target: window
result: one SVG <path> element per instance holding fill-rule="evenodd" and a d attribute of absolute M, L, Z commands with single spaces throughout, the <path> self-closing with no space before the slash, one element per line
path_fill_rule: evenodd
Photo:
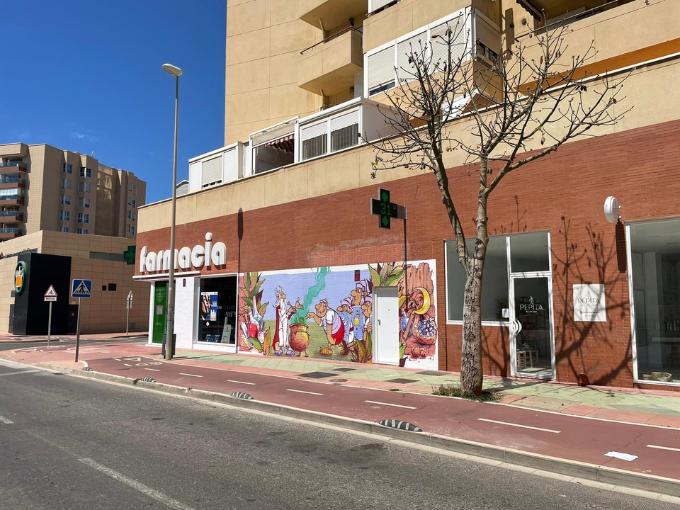
<path fill-rule="evenodd" d="M 331 152 L 333 152 L 357 145 L 359 141 L 359 127 L 360 111 L 356 109 L 330 119 L 331 143 Z"/>
<path fill-rule="evenodd" d="M 71 205 L 70 197 L 66 195 L 62 195 L 61 200 L 61 204 L 64 205 Z"/>
<path fill-rule="evenodd" d="M 135 229 L 134 225 L 130 225 L 129 228 L 129 232 L 131 235 L 135 235 Z"/>
<path fill-rule="evenodd" d="M 327 120 L 309 126 L 305 126 L 300 129 L 300 137 L 302 141 L 302 159 L 304 160 L 320 156 L 326 154 L 327 150 Z"/>
<path fill-rule="evenodd" d="M 117 284 L 115 283 L 108 283 L 108 291 L 116 291 L 117 289 Z"/>
<path fill-rule="evenodd" d="M 86 197 L 82 197 L 80 198 L 79 199 L 79 207 L 82 208 L 90 208 L 90 198 Z"/>
<path fill-rule="evenodd" d="M 63 210 L 61 211 L 60 212 L 60 219 L 63 221 L 70 221 L 70 211 L 68 210 Z"/>
<path fill-rule="evenodd" d="M 90 192 L 91 190 L 91 183 L 89 182 L 80 182 L 79 185 L 79 191 L 82 192 Z"/>
<path fill-rule="evenodd" d="M 77 223 L 83 223 L 83 214 L 84 213 L 81 212 L 77 213 Z"/>
<path fill-rule="evenodd" d="M 84 221 L 83 221 L 85 224 L 89 224 L 89 213 L 85 213 L 84 216 Z"/>
<path fill-rule="evenodd" d="M 69 231 L 69 227 L 65 226 L 62 226 L 61 229 L 62 232 L 64 232 L 68 233 Z"/>
<path fill-rule="evenodd" d="M 127 211 L 127 218 L 130 219 L 132 218 L 132 212 L 129 208 Z"/>
<path fill-rule="evenodd" d="M 637 357 L 637 379 L 645 381 L 668 382 L 680 383 L 680 219 L 633 223 L 629 227 L 632 283 L 632 309 L 634 316 L 634 334 Z"/>
<path fill-rule="evenodd" d="M 366 61 L 366 66 L 368 93 L 369 96 L 385 91 L 395 86 L 395 51 L 393 45 L 387 48 L 367 56 Z"/>
<path fill-rule="evenodd" d="M 491 237 L 488 244 L 482 288 L 482 321 L 506 321 L 508 318 L 503 318 L 502 309 L 508 307 L 508 285 L 506 236 L 500 237 Z M 458 260 L 456 245 L 455 241 L 446 241 L 447 267 L 447 290 L 448 296 L 447 317 L 448 321 L 463 321 L 463 299 L 466 274 L 464 269 Z M 472 250 L 473 240 L 468 240 L 468 250 Z"/>
<path fill-rule="evenodd" d="M 64 178 L 62 181 L 62 189 L 66 190 L 71 188 L 71 180 L 68 178 Z"/>
<path fill-rule="evenodd" d="M 467 21 L 470 17 L 470 9 L 463 9 L 450 16 L 437 21 L 419 30 L 415 33 L 395 40 L 386 47 L 373 52 L 369 52 L 366 57 L 365 73 L 366 92 L 368 96 L 374 95 L 396 86 L 399 81 L 408 81 L 414 79 L 409 71 L 413 70 L 413 66 L 409 60 L 410 53 L 417 53 L 423 50 L 430 52 L 433 64 L 439 61 L 438 68 L 442 66 L 442 60 L 448 60 L 448 44 L 447 31 L 450 30 L 452 35 L 451 62 L 457 62 L 464 57 L 465 53 L 471 51 L 469 43 L 470 35 L 470 28 Z"/>
<path fill-rule="evenodd" d="M 72 172 L 72 164 L 68 163 L 64 163 L 63 166 L 63 172 L 66 173 L 71 174 Z"/>
<path fill-rule="evenodd" d="M 549 236 L 546 232 L 531 233 L 491 237 L 487 249 L 482 287 L 482 321 L 507 321 L 508 317 L 503 317 L 503 309 L 509 307 L 508 266 L 514 277 L 518 273 L 539 272 L 544 273 L 550 271 Z M 463 298 L 466 274 L 458 259 L 455 241 L 446 241 L 447 283 L 447 321 L 463 321 Z M 468 250 L 472 249 L 474 240 L 468 238 Z M 510 264 L 508 265 L 507 255 L 508 242 L 510 249 Z"/>
<path fill-rule="evenodd" d="M 549 262 L 548 233 L 529 233 L 510 236 L 511 258 L 511 271 L 514 273 L 520 272 L 549 271 L 550 269 Z"/>
<path fill-rule="evenodd" d="M 81 167 L 80 170 L 80 175 L 81 177 L 90 178 L 92 175 L 92 170 L 89 168 L 85 167 Z"/>

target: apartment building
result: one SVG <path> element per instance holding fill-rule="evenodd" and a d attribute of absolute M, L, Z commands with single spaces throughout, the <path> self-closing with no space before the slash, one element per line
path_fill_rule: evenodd
<path fill-rule="evenodd" d="M 177 199 L 177 284 L 175 330 L 179 347 L 268 356 L 295 356 L 403 365 L 424 370 L 459 370 L 461 354 L 463 272 L 455 254 L 452 230 L 433 177 L 426 172 L 401 168 L 372 175 L 375 148 L 368 142 L 395 134 L 386 99 L 402 81 L 409 46 L 420 43 L 433 51 L 451 24 L 463 24 L 460 57 L 476 74 L 520 42 L 564 29 L 565 59 L 583 52 L 592 41 L 598 53 L 578 71 L 591 89 L 609 77 L 627 76 L 621 109 L 634 108 L 621 119 L 565 146 L 507 178 L 491 199 L 489 246 L 482 302 L 484 373 L 599 385 L 680 388 L 680 210 L 677 199 L 680 170 L 680 89 L 671 85 L 680 78 L 679 2 L 662 0 L 243 0 L 227 2 L 225 146 L 189 160 L 188 193 Z M 165 335 L 170 203 L 166 200 L 140 208 L 136 279 L 150 283 L 149 342 L 161 342 Z M 458 151 L 443 155 L 465 230 L 473 229 L 478 178 Z M 390 201 L 407 207 L 407 220 L 392 219 L 392 229 L 380 229 L 368 203 L 388 189 Z M 447 132 L 468 132 L 474 122 L 463 106 L 448 117 Z M 622 205 L 619 222 L 612 211 L 610 196 Z"/>
<path fill-rule="evenodd" d="M 135 237 L 137 225 L 137 207 L 145 202 L 146 184 L 129 171 L 112 168 L 102 164 L 94 157 L 60 149 L 46 144 L 34 144 L 13 143 L 0 145 L 0 221 L 0 241 L 44 230 L 131 238 Z"/>
<path fill-rule="evenodd" d="M 145 202 L 145 184 L 131 172 L 106 166 L 93 157 L 44 145 L 0 144 L 0 268 L 0 331 L 18 334 L 45 334 L 47 330 L 47 305 L 41 297 L 51 284 L 59 293 L 52 330 L 56 335 L 75 331 L 76 301 L 71 299 L 69 285 L 72 278 L 92 279 L 94 286 L 91 300 L 85 300 L 81 316 L 81 332 L 118 332 L 126 330 L 126 319 L 131 318 L 132 329 L 145 329 L 148 310 L 148 286 L 141 286 L 131 281 L 132 266 L 126 263 L 124 253 L 132 253 L 137 229 L 137 208 Z M 126 313 L 126 299 L 130 290 L 138 301 L 130 312 Z"/>

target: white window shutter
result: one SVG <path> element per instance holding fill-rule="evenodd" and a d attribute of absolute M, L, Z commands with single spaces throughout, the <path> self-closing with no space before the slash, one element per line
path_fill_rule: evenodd
<path fill-rule="evenodd" d="M 223 161 L 222 154 L 216 157 L 202 162 L 202 177 L 201 182 L 204 186 L 208 184 L 222 181 L 222 172 L 223 166 L 222 159 Z"/>

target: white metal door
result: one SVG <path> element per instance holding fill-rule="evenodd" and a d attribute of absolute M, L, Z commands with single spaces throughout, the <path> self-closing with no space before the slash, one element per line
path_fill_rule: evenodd
<path fill-rule="evenodd" d="M 374 287 L 374 306 L 373 325 L 374 337 L 373 342 L 374 348 L 373 359 L 375 363 L 388 364 L 398 364 L 399 360 L 399 327 L 398 304 L 399 299 L 397 287 Z"/>

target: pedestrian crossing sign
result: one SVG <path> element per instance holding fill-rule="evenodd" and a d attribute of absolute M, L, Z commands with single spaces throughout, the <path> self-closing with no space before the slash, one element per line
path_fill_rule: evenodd
<path fill-rule="evenodd" d="M 92 280 L 86 279 L 73 279 L 71 287 L 71 296 L 74 298 L 91 298 Z"/>

